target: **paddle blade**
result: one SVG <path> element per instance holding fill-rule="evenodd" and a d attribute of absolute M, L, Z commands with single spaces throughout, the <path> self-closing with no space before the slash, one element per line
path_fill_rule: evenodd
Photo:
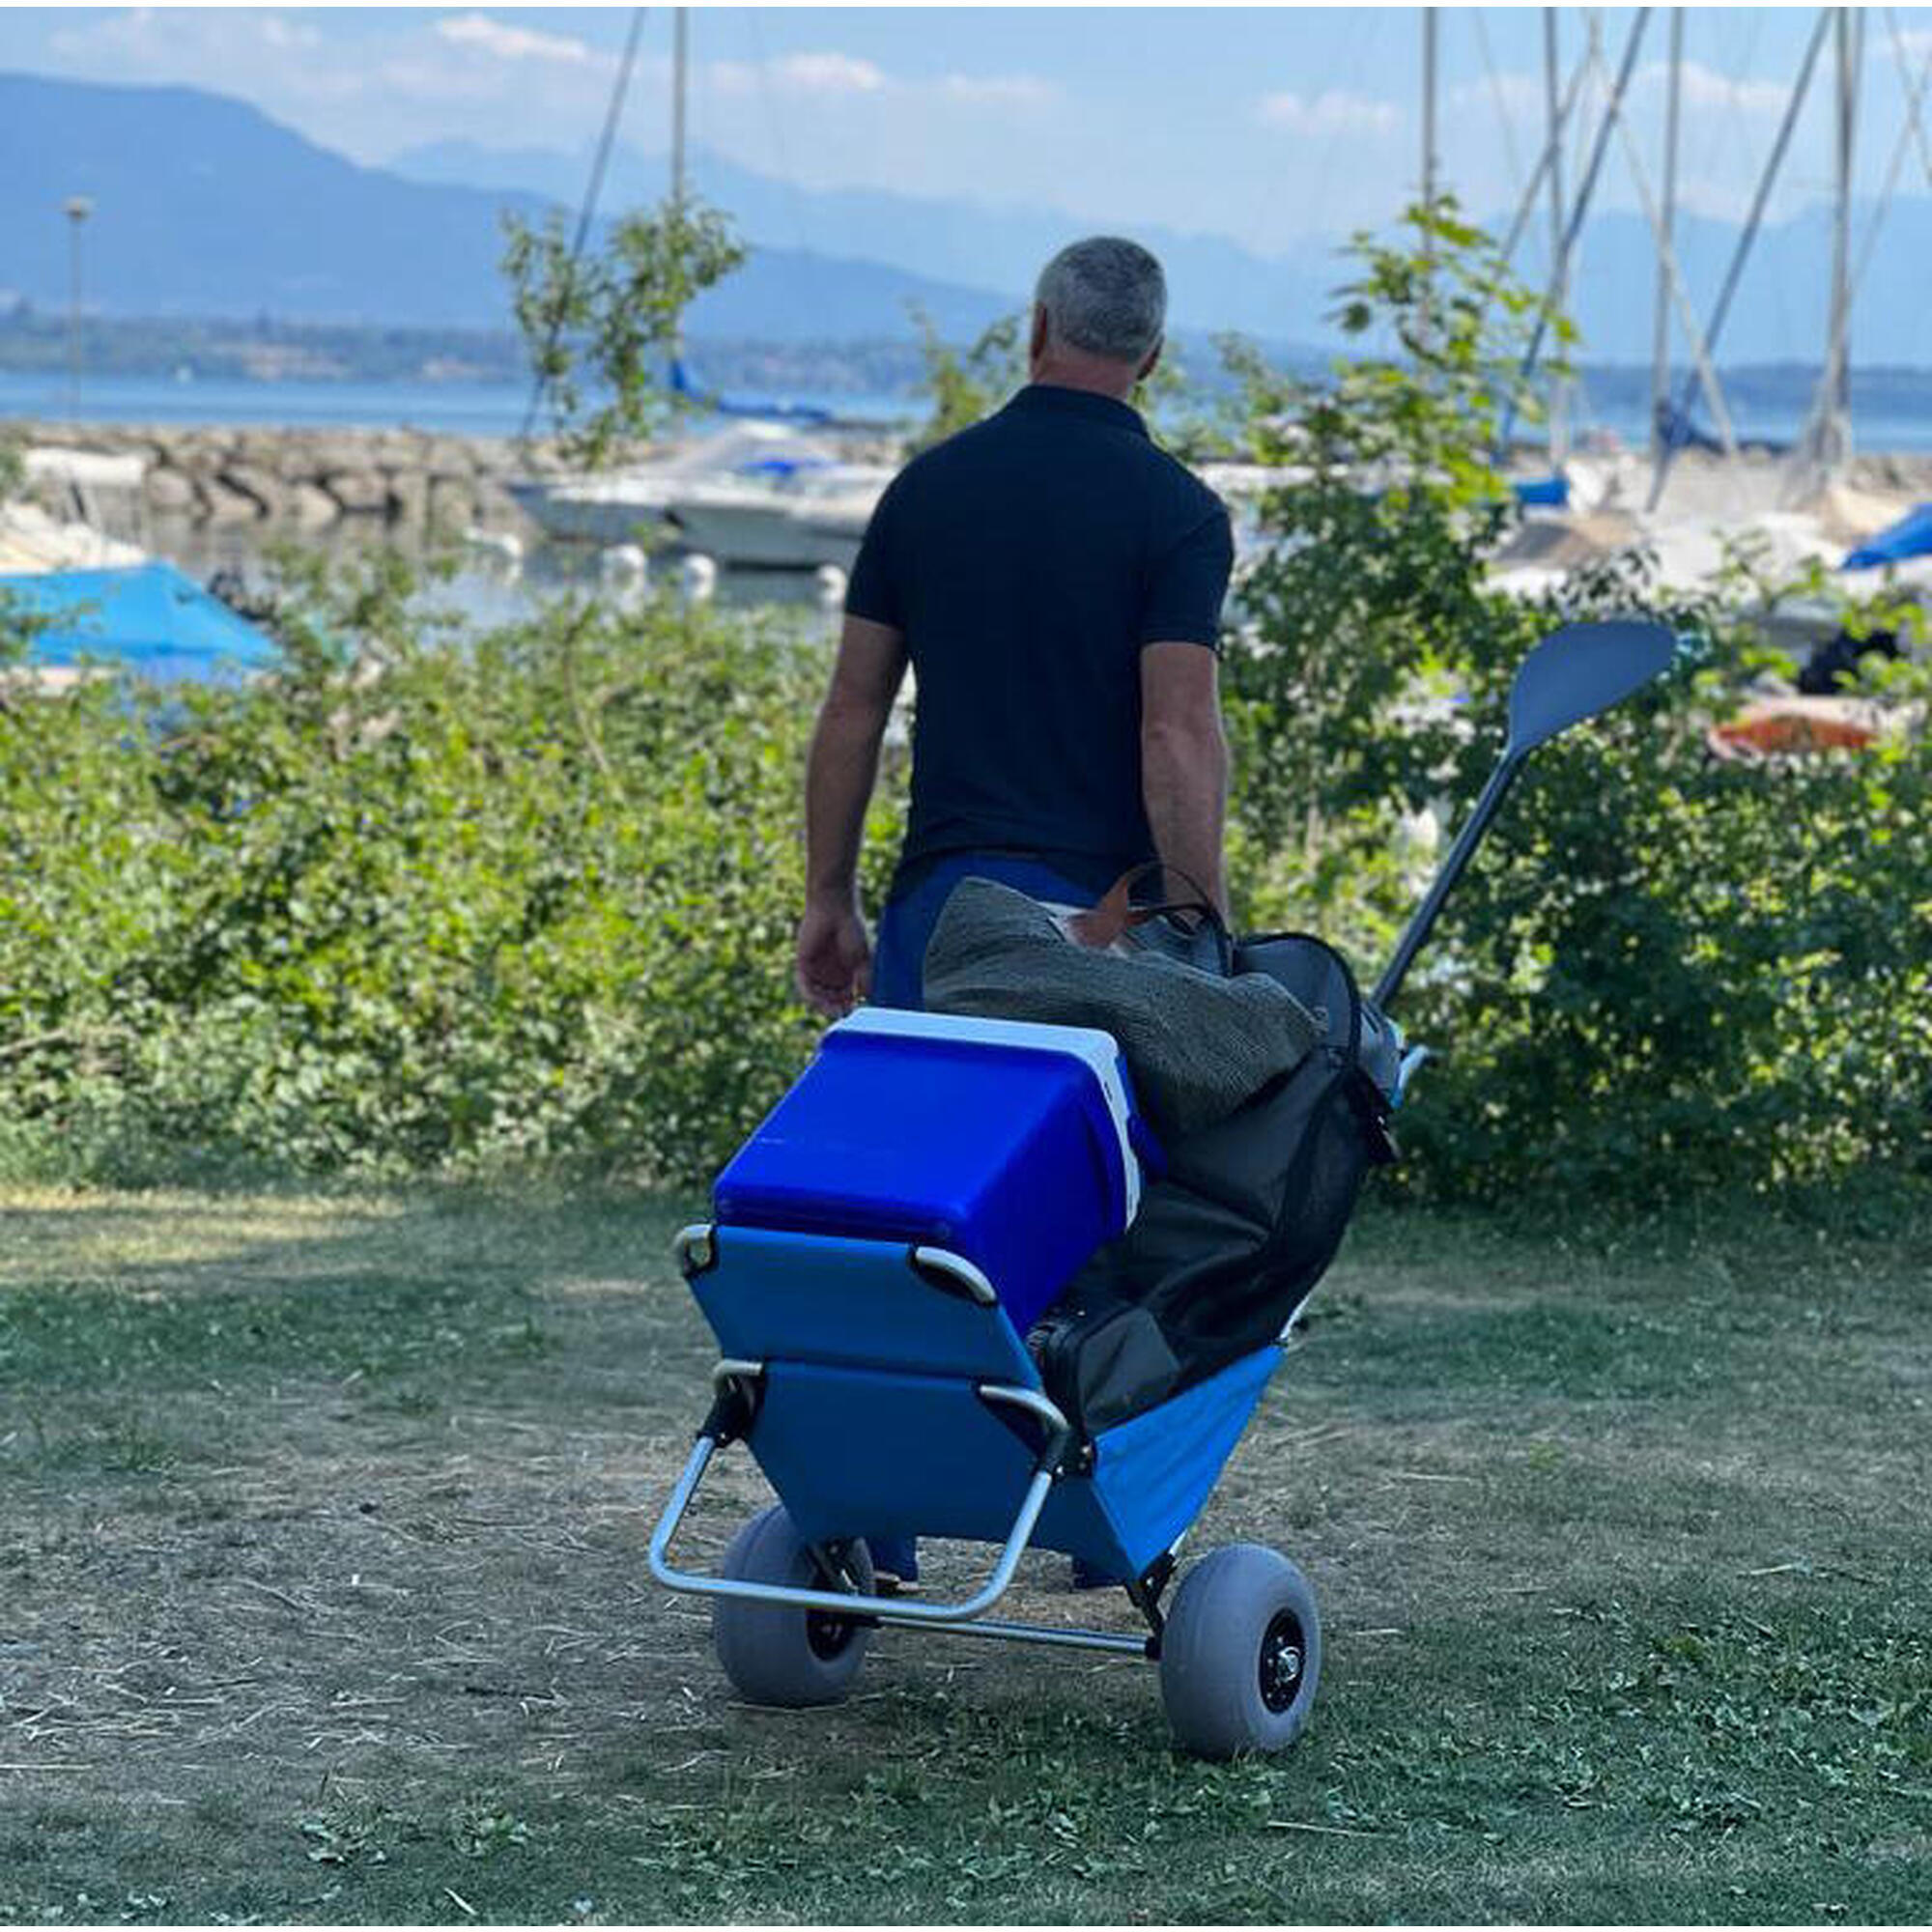
<path fill-rule="evenodd" d="M 1573 725 L 1625 699 L 1667 668 L 1676 651 L 1676 636 L 1662 624 L 1638 619 L 1569 624 L 1552 633 L 1530 652 L 1517 673 L 1510 699 L 1508 755 L 1519 756 Z"/>

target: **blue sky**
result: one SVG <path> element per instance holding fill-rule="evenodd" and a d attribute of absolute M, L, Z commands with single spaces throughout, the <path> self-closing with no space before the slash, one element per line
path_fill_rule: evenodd
<path fill-rule="evenodd" d="M 748 165 L 813 186 L 866 186 L 1040 207 L 1121 227 L 1142 220 L 1225 236 L 1264 252 L 1385 217 L 1417 181 L 1419 37 L 1416 9 L 694 9 L 693 137 Z M 460 137 L 494 147 L 586 148 L 601 121 L 629 10 L 62 10 L 0 9 L 0 67 L 100 80 L 185 82 L 240 96 L 319 141 L 373 163 L 424 141 Z M 1733 215 L 1743 211 L 1795 72 L 1811 11 L 1696 8 L 1688 14 L 1684 190 L 1690 207 Z M 1441 9 L 1443 177 L 1482 214 L 1510 206 L 1541 142 L 1541 9 Z M 1875 193 L 1906 123 L 1887 11 L 1868 12 L 1860 183 Z M 653 8 L 623 135 L 647 150 L 666 143 L 670 10 Z M 1827 68 L 1802 122 L 1776 212 L 1824 195 L 1831 180 Z M 1633 122 L 1654 176 L 1659 162 L 1665 22 L 1653 14 L 1633 99 Z M 1918 69 L 1932 59 L 1932 9 L 1898 9 L 1894 15 L 1906 57 Z M 1565 70 L 1587 46 L 1588 14 L 1566 8 L 1560 22 Z M 1637 191 L 1615 150 L 1601 205 L 1635 208 Z M 1932 190 L 1931 145 L 1905 150 L 1903 191 Z M 1615 64 L 1632 14 L 1607 9 L 1600 16 L 1607 62 Z"/>

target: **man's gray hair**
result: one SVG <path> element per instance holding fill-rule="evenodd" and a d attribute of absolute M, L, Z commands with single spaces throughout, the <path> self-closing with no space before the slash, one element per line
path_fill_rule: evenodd
<path fill-rule="evenodd" d="M 1076 242 L 1060 251 L 1041 271 L 1035 298 L 1046 315 L 1051 339 L 1108 359 L 1137 363 L 1156 345 L 1163 331 L 1166 304 L 1166 281 L 1159 261 L 1142 245 L 1123 238 L 1098 237 Z"/>

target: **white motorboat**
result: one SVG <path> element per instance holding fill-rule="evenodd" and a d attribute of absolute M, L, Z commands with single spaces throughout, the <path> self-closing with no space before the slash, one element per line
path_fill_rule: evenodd
<path fill-rule="evenodd" d="M 809 570 L 828 565 L 849 571 L 875 504 L 895 472 L 889 466 L 837 463 L 754 482 L 735 478 L 695 483 L 674 496 L 666 514 L 686 546 L 730 567 Z"/>
<path fill-rule="evenodd" d="M 839 451 L 830 441 L 781 422 L 748 419 L 686 440 L 664 457 L 609 473 L 514 481 L 508 493 L 551 539 L 607 545 L 662 539 L 678 531 L 665 527 L 675 504 L 713 497 L 747 497 L 754 507 L 791 478 L 839 467 Z"/>
<path fill-rule="evenodd" d="M 109 536 L 87 524 L 60 520 L 34 503 L 16 502 L 0 504 L 0 575 L 35 575 L 80 569 L 122 568 L 147 561 L 147 553 L 138 546 Z"/>

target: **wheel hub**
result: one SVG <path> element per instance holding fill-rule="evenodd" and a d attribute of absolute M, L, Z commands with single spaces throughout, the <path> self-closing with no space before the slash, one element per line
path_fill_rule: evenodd
<path fill-rule="evenodd" d="M 1306 1653 L 1305 1639 L 1299 1620 L 1292 1610 L 1282 1610 L 1271 1621 L 1262 1642 L 1259 1661 L 1259 1684 L 1263 1700 L 1269 1711 L 1278 1714 L 1291 1708 L 1301 1686 Z"/>
<path fill-rule="evenodd" d="M 829 1661 L 839 1655 L 850 1642 L 856 1627 L 853 1619 L 830 1611 L 807 1611 L 806 1627 L 808 1642 L 813 1655 L 822 1661 Z"/>

